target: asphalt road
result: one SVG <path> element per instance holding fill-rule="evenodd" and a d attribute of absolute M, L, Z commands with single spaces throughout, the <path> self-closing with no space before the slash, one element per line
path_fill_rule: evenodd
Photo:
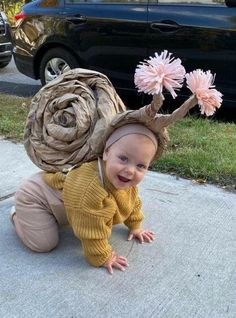
<path fill-rule="evenodd" d="M 39 80 L 34 80 L 26 76 L 25 76 L 18 71 L 16 67 L 13 58 L 10 63 L 6 68 L 0 69 L 0 93 L 4 93 L 27 97 L 32 96 L 41 88 L 41 84 Z"/>

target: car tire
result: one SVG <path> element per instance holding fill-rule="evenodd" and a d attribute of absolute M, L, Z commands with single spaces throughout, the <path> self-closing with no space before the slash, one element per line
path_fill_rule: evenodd
<path fill-rule="evenodd" d="M 75 57 L 70 52 L 63 48 L 55 48 L 46 52 L 41 61 L 39 69 L 39 74 L 42 85 L 44 85 L 48 83 L 55 78 L 69 70 L 74 68 L 79 67 L 79 64 Z"/>

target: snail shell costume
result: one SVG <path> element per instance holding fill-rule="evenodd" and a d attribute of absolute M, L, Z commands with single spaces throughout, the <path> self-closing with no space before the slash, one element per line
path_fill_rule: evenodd
<path fill-rule="evenodd" d="M 139 123 L 144 125 L 154 133 L 158 142 L 158 146 L 156 158 L 160 157 L 165 147 L 168 140 L 167 127 L 178 119 L 184 117 L 188 111 L 198 103 L 197 98 L 193 95 L 171 114 L 157 114 L 163 103 L 162 93 L 154 95 L 152 103 L 137 110 L 127 110 L 108 78 L 104 75 L 98 72 L 77 68 L 63 74 L 40 90 L 34 97 L 31 102 L 29 114 L 25 125 L 24 144 L 28 155 L 34 164 L 43 170 L 51 172 L 61 171 L 69 169 L 74 166 L 79 166 L 85 162 L 91 161 L 99 157 L 102 153 L 107 139 L 115 129 L 124 125 L 132 123 Z"/>

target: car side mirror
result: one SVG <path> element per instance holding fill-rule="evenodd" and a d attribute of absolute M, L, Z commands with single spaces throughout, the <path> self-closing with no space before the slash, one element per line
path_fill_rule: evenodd
<path fill-rule="evenodd" d="M 225 0 L 225 4 L 229 7 L 236 7 L 236 0 Z"/>

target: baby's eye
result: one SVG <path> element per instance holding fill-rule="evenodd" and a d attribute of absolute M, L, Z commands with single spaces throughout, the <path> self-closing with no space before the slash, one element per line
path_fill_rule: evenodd
<path fill-rule="evenodd" d="M 145 169 L 146 171 L 147 167 L 147 166 L 143 164 L 139 164 L 136 166 L 140 169 Z"/>
<path fill-rule="evenodd" d="M 122 155 L 118 157 L 120 158 L 119 159 L 123 162 L 127 162 L 128 160 L 128 158 L 126 156 Z"/>

